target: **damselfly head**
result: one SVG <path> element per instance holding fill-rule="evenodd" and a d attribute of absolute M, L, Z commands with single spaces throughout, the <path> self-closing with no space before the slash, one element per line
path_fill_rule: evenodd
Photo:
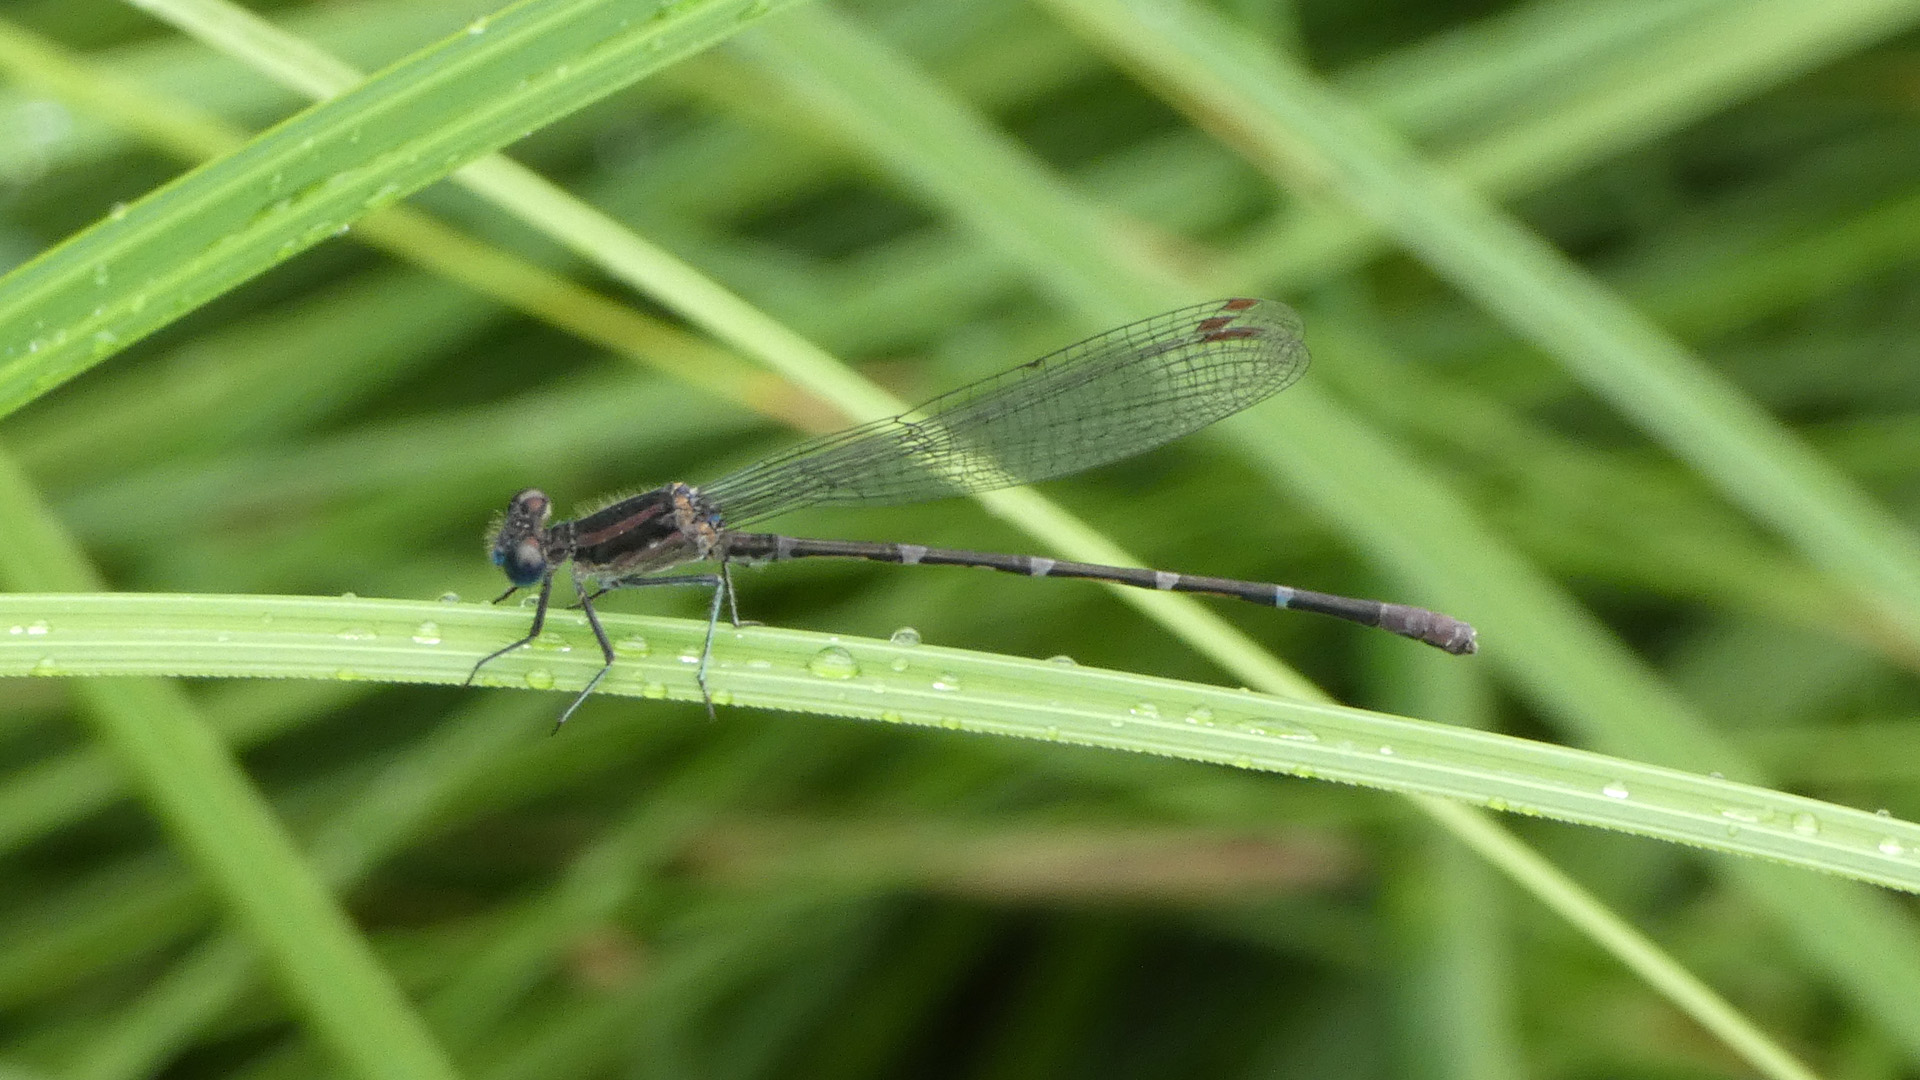
<path fill-rule="evenodd" d="M 532 585 L 542 580 L 548 571 L 544 532 L 551 508 L 549 497 L 537 489 L 526 489 L 514 495 L 493 539 L 491 556 L 493 563 L 502 569 L 513 585 L 523 587 Z"/>

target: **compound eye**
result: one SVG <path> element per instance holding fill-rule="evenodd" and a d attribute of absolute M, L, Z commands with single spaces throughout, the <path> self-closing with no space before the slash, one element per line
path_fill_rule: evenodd
<path fill-rule="evenodd" d="M 534 538 L 527 538 L 515 543 L 496 547 L 493 553 L 493 562 L 500 566 L 512 584 L 518 587 L 528 587 L 542 580 L 547 570 L 547 561 L 541 545 Z"/>

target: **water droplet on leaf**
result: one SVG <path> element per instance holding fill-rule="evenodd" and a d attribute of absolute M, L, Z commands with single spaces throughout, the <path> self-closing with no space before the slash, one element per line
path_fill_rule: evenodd
<path fill-rule="evenodd" d="M 852 655 L 845 649 L 838 646 L 828 646 L 815 654 L 808 662 L 808 670 L 817 677 L 833 679 L 850 679 L 860 674 L 859 668 Z"/>

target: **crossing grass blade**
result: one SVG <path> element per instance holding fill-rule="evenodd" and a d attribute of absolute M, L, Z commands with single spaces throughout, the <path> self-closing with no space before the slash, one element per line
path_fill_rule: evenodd
<path fill-rule="evenodd" d="M 1612 746 L 1661 760 L 1758 777 L 1706 723 L 1597 627 L 1592 619 L 1507 550 L 1449 488 L 1325 394 L 1308 385 L 1275 403 L 1272 423 L 1231 425 L 1247 458 L 1341 523 L 1369 552 L 1427 590 L 1440 607 L 1490 626 L 1514 615 L 1505 634 L 1486 630 L 1489 657 L 1562 719 Z M 745 43 L 882 168 L 991 242 L 1003 245 L 1047 289 L 1098 314 L 1135 305 L 1175 286 L 1164 271 L 1138 272 L 1132 241 L 996 132 L 852 23 L 818 8 L 798 11 Z M 1880 947 L 1916 959 L 1900 914 L 1871 895 L 1812 885 L 1784 885 L 1775 876 L 1742 875 L 1810 945 L 1833 919 L 1843 919 Z M 1920 1038 L 1920 1016 L 1909 1005 L 1916 984 L 1898 966 L 1865 961 L 1864 949 L 1844 959 L 1846 976 L 1912 1039 Z M 1251 47 L 1241 34 L 1215 65 L 1201 51 L 1166 58 L 1170 70 L 1209 85 L 1217 68 Z M 1151 36 L 1135 30 L 1127 42 L 1152 49 Z M 1498 636 L 1514 650 L 1504 656 L 1490 643 Z M 886 96 L 869 92 L 882 83 L 895 89 Z"/>
<path fill-rule="evenodd" d="M 1277 178 L 1333 187 L 1439 272 L 1703 474 L 1728 498 L 1790 539 L 1800 550 L 1920 643 L 1920 545 L 1899 520 L 1655 324 L 1530 230 L 1469 189 L 1423 162 L 1411 148 L 1325 88 L 1299 65 L 1286 62 L 1195 5 L 1123 0 L 1055 0 L 1054 6 L 1152 78 L 1204 124 L 1224 131 Z M 1717 25 L 1715 54 L 1750 78 L 1749 67 L 1723 58 L 1802 48 L 1784 70 L 1884 37 L 1920 21 L 1920 6 L 1904 0 L 1864 0 L 1822 8 L 1815 18 L 1802 5 L 1782 4 L 1729 15 Z"/>
<path fill-rule="evenodd" d="M 0 833 L 14 890 L 0 917 L 0 999 L 14 1018 L 6 1060 L 54 1075 L 327 1075 L 316 1024 L 217 946 L 194 946 L 221 913 L 175 845 L 140 827 L 132 776 L 73 735 L 67 711 L 116 684 L 96 662 L 184 676 L 199 657 L 251 675 L 183 687 L 330 884 L 449 1053 L 494 1075 L 869 1075 L 941 1067 L 1068 1076 L 1155 1048 L 1191 1072 L 1324 1073 L 1328 1054 L 1354 1069 L 1495 1080 L 1545 1060 L 1607 1074 L 1652 1070 L 1806 1076 L 1782 1044 L 1829 1072 L 1914 1058 L 1912 931 L 1894 899 L 1806 868 L 1911 864 L 1912 658 L 1844 590 L 1459 297 L 1392 253 L 1385 233 L 1328 199 L 1293 199 L 1029 4 L 860 2 L 852 27 L 780 72 L 763 45 L 698 55 L 516 150 L 553 182 L 496 189 L 546 240 L 448 188 L 417 199 L 470 237 L 422 264 L 486 292 L 471 298 L 347 244 L 323 245 L 5 422 L 2 435 L 120 595 L 112 628 L 38 590 L 0 621 L 13 669 L 75 676 L 1 679 Z M 1902 514 L 1917 459 L 1907 338 L 1914 161 L 1896 52 L 1787 32 L 1868 6 L 1641 0 L 1606 3 L 1278 5 L 1228 0 L 1246 30 L 1327 70 L 1327 83 L 1569 250 Z M 561 500 L 718 475 L 792 441 L 759 415 L 838 427 L 835 407 L 744 409 L 770 377 L 713 379 L 711 397 L 598 355 L 711 371 L 721 349 L 640 332 L 651 317 L 616 303 L 542 305 L 578 258 L 857 414 L 894 412 L 874 384 L 914 400 L 1135 317 L 1215 295 L 1271 295 L 1302 308 L 1319 370 L 1302 392 L 1342 408 L 1275 411 L 1060 494 L 1148 564 L 1444 604 L 1487 623 L 1480 660 L 1424 669 L 1419 646 L 1251 610 L 1168 608 L 1149 626 L 1088 585 L 795 564 L 748 578 L 743 613 L 772 624 L 723 642 L 738 702 L 790 697 L 803 715 L 688 705 L 688 622 L 620 616 L 623 685 L 555 739 L 541 736 L 591 648 L 571 615 L 486 692 L 426 686 L 524 629 L 526 613 L 427 600 L 402 608 L 338 595 L 492 594 L 478 539 L 505 494 L 541 482 Z M 187 131 L 169 93 L 99 105 L 85 78 L 0 94 L 0 258 L 16 263 L 148 188 L 164 168 L 65 108 Z M 161 86 L 248 125 L 294 107 L 113 1 L 71 0 L 8 12 L 137 86 Z M 481 13 L 418 0 L 260 9 L 372 70 Z M 1461 870 L 1452 841 L 1374 790 L 1282 779 L 1306 747 L 1362 784 L 1546 804 L 1542 822 L 1420 803 L 1533 894 Z M 1018 534 L 964 504 L 795 522 L 792 531 L 1034 551 Z M 1370 712 L 1320 712 L 1205 683 L 1281 686 L 1280 653 Z M 1391 713 L 1581 738 L 1614 758 L 1453 734 Z M 1062 545 L 1113 543 L 1039 499 L 994 504 Z M 1696 775 L 1678 790 L 1647 759 L 1771 778 L 1824 804 Z M 1222 728 L 1233 707 L 1320 731 L 1320 744 Z M 874 640 L 910 623 L 931 642 L 1083 660 L 1079 666 Z M 1178 837 L 1111 863 L 1086 831 Z M 338 824 L 369 871 L 340 877 L 321 840 Z M 1050 164 L 1046 192 L 1023 186 L 1004 156 L 1028 148 Z M 530 728 L 462 763 L 436 751 L 516 725 Z M 842 723 L 873 695 L 900 700 L 901 723 Z M 964 104 L 952 128 L 919 115 L 929 85 Z M 1587 1018 L 1643 1017 L 1629 1053 Z M 831 69 L 806 93 L 780 89 L 807 62 Z M 1650 926 L 1674 956 L 1650 954 L 1624 923 Z M 862 383 L 805 338 L 868 364 Z M 1719 854 L 1785 844 L 1789 863 Z M 1216 756 L 1254 742 L 1255 769 Z M 154 0 L 174 16 L 220 4 Z"/>
<path fill-rule="evenodd" d="M 233 154 L 195 169 L 0 278 L 0 415 L 8 413 L 235 286 L 347 229 L 353 222 L 446 176 L 463 165 L 737 31 L 744 21 L 775 9 L 789 0 L 707 0 L 658 6 L 638 13 L 630 0 L 525 0 L 401 61 L 350 91 L 282 123 Z"/>

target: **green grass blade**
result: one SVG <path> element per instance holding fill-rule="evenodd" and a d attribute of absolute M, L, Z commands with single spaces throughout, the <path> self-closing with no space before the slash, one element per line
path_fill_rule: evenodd
<path fill-rule="evenodd" d="M 419 839 L 429 821 L 510 748 L 539 737 L 537 724 L 529 722 L 530 701 L 479 702 L 395 756 L 312 836 L 310 843 L 311 859 L 336 889 L 360 884 L 379 863 Z M 231 935 L 220 935 L 202 943 L 174 967 L 132 1015 L 117 1017 L 113 1030 L 101 1033 L 80 1057 L 71 1074 L 92 1079 L 145 1076 L 158 1069 L 234 1004 L 258 975 L 253 951 Z"/>
<path fill-rule="evenodd" d="M 77 686 L 97 735 L 138 780 L 147 800 L 200 870 L 224 896 L 252 940 L 281 975 L 282 988 L 310 1018 L 317 1032 L 356 1075 L 372 1078 L 451 1078 L 457 1074 L 417 1013 L 378 962 L 225 745 L 173 683 L 151 678 L 82 680 Z M 10 539 L 0 576 L 8 589 L 97 588 L 100 580 L 9 460 L 0 458 L 0 518 Z M 39 622 L 31 621 L 10 637 L 22 641 L 38 637 Z M 113 603 L 110 593 L 93 597 Z"/>
<path fill-rule="evenodd" d="M 717 703 L 842 716 L 1131 751 L 1445 797 L 1792 863 L 1920 892 L 1920 826 L 1805 798 L 1557 746 L 1331 705 L 1061 663 L 752 626 L 720 634 L 710 677 Z M 525 629 L 528 612 L 474 604 L 335 598 L 73 594 L 5 596 L 0 605 L 0 676 L 171 674 L 220 677 L 296 677 L 460 684 L 478 656 Z M 614 695 L 698 702 L 692 666 L 706 628 L 700 621 L 603 615 L 620 659 L 600 689 Z M 484 667 L 478 685 L 571 691 L 584 685 L 601 664 L 582 615 L 554 612 L 540 643 Z"/>
<path fill-rule="evenodd" d="M 1643 665 L 1634 660 L 1567 596 L 1511 551 L 1448 488 L 1309 384 L 1301 385 L 1260 414 L 1229 425 L 1252 461 L 1303 495 L 1381 561 L 1420 586 L 1432 603 L 1482 624 L 1485 657 L 1514 673 L 1541 703 L 1613 749 L 1708 769 L 1733 769 L 1757 775 Z M 1085 223 L 1095 217 L 1076 201 L 1063 206 L 1059 186 L 971 116 L 877 44 L 817 7 L 798 11 L 741 42 L 782 75 L 881 167 L 984 236 L 1059 237 L 1064 223 Z M 1107 227 L 1088 227 L 1049 247 L 1029 240 L 1012 248 L 1056 295 L 1105 294 L 1103 312 L 1150 307 L 1165 287 L 1158 276 L 1130 275 L 1129 244 Z M 1787 889 L 1765 899 L 1807 939 L 1824 931 L 1829 918 L 1840 918 L 1881 947 L 1915 957 L 1897 911 L 1875 899 L 1813 887 L 1831 908 L 1786 902 Z M 1890 1018 L 1920 1039 L 1920 1018 L 1910 1008 L 1915 979 L 1893 964 L 1851 968 L 1847 976 Z M 891 92 L 877 97 L 869 89 L 883 83 Z"/>
<path fill-rule="evenodd" d="M 1451 832 L 1491 862 L 1518 869 L 1516 874 L 1528 882 L 1530 892 L 1630 966 L 1637 974 L 1683 1008 L 1764 1075 L 1789 1080 L 1815 1080 L 1816 1074 L 1764 1033 L 1713 990 L 1635 928 L 1612 913 L 1599 899 L 1576 885 L 1530 848 L 1516 842 L 1509 832 L 1491 827 L 1484 817 L 1467 813 L 1460 805 L 1440 800 L 1421 800 L 1431 815 L 1448 823 Z"/>
<path fill-rule="evenodd" d="M 1328 89 L 1297 64 L 1264 50 L 1221 19 L 1189 4 L 1127 0 L 1049 0 L 1052 7 L 1151 81 L 1285 182 L 1333 190 L 1359 207 L 1415 254 L 1548 354 L 1716 484 L 1725 496 L 1768 524 L 1903 628 L 1910 642 L 1920 643 L 1920 544 L 1902 524 L 1680 344 L 1566 257 L 1491 203 L 1423 162 L 1410 147 Z M 1920 19 L 1920 5 L 1908 0 L 1858 0 L 1822 7 L 1821 15 L 1854 31 L 1836 37 L 1836 47 L 1885 36 Z M 1775 3 L 1742 14 L 1741 25 L 1800 24 L 1809 11 L 1804 5 Z"/>
<path fill-rule="evenodd" d="M 236 123 L 267 124 L 291 114 L 305 103 L 298 97 L 250 75 L 239 65 L 184 39 L 159 37 L 88 52 L 89 63 L 114 72 L 118 78 L 144 86 L 166 99 L 190 103 L 194 108 Z M 289 17 L 306 33 L 373 69 L 384 67 L 422 44 L 452 34 L 475 18 L 501 8 L 500 0 L 451 0 L 430 4 L 391 3 L 386 0 L 347 0 L 343 3 L 300 9 Z M 49 171 L 81 170 L 114 163 L 118 154 L 137 148 L 137 139 L 102 119 L 78 116 L 51 140 L 15 126 L 0 131 L 0 160 L 38 158 Z M 0 113 L 17 113 L 37 96 L 30 86 L 0 86 Z M 58 33 L 45 23 L 35 23 L 43 33 Z"/>
<path fill-rule="evenodd" d="M 1668 136 L 1886 33 L 1879 11 L 1857 5 L 1802 5 L 1773 12 L 1787 18 L 1755 19 L 1751 4 L 1723 2 L 1660 6 L 1657 12 L 1581 11 L 1582 19 L 1621 19 L 1632 43 L 1603 57 L 1574 60 L 1539 79 L 1495 68 L 1502 108 L 1522 110 L 1522 114 L 1452 146 L 1431 151 L 1450 176 L 1485 194 L 1503 198 L 1539 190 L 1619 153 Z M 1240 248 L 1228 280 L 1266 280 L 1283 290 L 1332 279 L 1387 249 L 1392 234 L 1350 205 L 1315 202 L 1275 219 L 1269 229 Z M 1382 99 L 1360 102 L 1369 113 L 1424 144 L 1415 114 Z M 1404 92 L 1419 95 L 1433 109 L 1457 109 L 1429 80 L 1411 80 Z M 1358 101 L 1364 86 L 1353 86 L 1348 95 Z"/>
<path fill-rule="evenodd" d="M 778 385 L 775 379 L 701 340 L 514 254 L 475 239 L 409 206 L 393 206 L 373 213 L 354 225 L 352 237 L 643 365 L 655 368 L 754 410 L 802 427 L 817 426 L 826 407 Z M 46 93 L 135 134 L 165 153 L 193 162 L 229 153 L 246 142 L 246 134 L 185 104 L 124 80 L 116 73 L 93 66 L 50 41 L 0 20 L 0 69 Z"/>
<path fill-rule="evenodd" d="M 658 7 L 638 18 L 630 0 L 526 0 L 395 65 L 352 91 L 281 124 L 234 154 L 192 171 L 0 279 L 0 414 L 11 411 L 195 307 L 531 130 L 730 35 L 747 19 L 792 0 L 704 0 Z"/>

